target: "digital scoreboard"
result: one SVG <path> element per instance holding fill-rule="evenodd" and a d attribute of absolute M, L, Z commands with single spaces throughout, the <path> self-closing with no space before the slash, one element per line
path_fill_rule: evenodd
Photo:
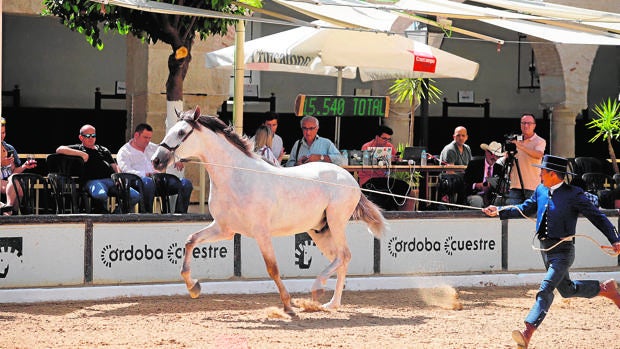
<path fill-rule="evenodd" d="M 346 117 L 388 117 L 389 111 L 389 104 L 390 98 L 387 96 L 336 96 L 314 95 L 307 95 L 301 94 L 297 96 L 295 103 L 295 112 L 297 116 L 304 116 L 308 115 L 318 117 L 323 116 Z"/>

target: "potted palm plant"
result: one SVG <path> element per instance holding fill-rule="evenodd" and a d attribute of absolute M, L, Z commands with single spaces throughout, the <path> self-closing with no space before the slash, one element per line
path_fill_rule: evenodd
<path fill-rule="evenodd" d="M 614 172 L 616 174 L 620 173 L 616 160 L 616 156 L 612 144 L 612 139 L 618 140 L 620 136 L 620 102 L 616 99 L 609 98 L 594 106 L 593 111 L 598 117 L 585 124 L 590 129 L 595 129 L 596 133 L 589 141 L 590 143 L 594 142 L 600 138 L 604 141 L 607 141 L 607 146 Z"/>
<path fill-rule="evenodd" d="M 394 103 L 401 103 L 408 102 L 410 106 L 411 110 L 410 128 L 408 138 L 408 144 L 414 144 L 414 113 L 420 102 L 424 97 L 431 103 L 436 103 L 440 98 L 443 92 L 435 85 L 433 79 L 413 78 L 402 78 L 400 79 L 396 79 L 388 91 L 394 98 Z"/>

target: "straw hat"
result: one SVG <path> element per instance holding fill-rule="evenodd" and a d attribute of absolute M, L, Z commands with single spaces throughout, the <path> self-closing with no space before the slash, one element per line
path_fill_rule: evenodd
<path fill-rule="evenodd" d="M 502 146 L 500 143 L 493 141 L 489 144 L 483 143 L 480 146 L 481 149 L 487 151 L 491 152 L 494 155 L 498 156 L 502 156 L 503 155 Z"/>

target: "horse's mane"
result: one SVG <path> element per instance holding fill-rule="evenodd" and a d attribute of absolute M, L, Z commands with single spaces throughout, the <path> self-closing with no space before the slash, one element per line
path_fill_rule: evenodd
<path fill-rule="evenodd" d="M 240 136 L 235 132 L 232 125 L 227 125 L 217 117 L 206 115 L 200 115 L 196 120 L 189 118 L 185 119 L 193 128 L 197 128 L 197 123 L 199 123 L 205 127 L 216 133 L 224 135 L 227 141 L 243 152 L 246 155 L 250 157 L 254 157 L 254 153 L 252 150 L 252 145 L 247 136 Z"/>

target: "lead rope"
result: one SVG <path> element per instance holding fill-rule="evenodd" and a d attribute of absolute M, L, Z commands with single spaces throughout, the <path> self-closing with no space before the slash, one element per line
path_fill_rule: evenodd
<path fill-rule="evenodd" d="M 243 170 L 251 172 L 280 176 L 299 180 L 303 180 L 348 188 L 360 189 L 361 191 L 383 195 L 388 195 L 404 199 L 414 200 L 422 202 L 433 203 L 439 203 L 444 205 L 458 207 L 467 209 L 482 210 L 482 208 L 457 204 L 424 199 L 396 194 L 390 194 L 383 192 L 369 189 L 361 188 L 358 186 L 353 186 L 320 180 L 316 179 L 304 178 L 277 173 L 268 172 L 260 170 L 253 169 L 215 163 L 209 162 L 203 162 L 195 160 L 183 159 L 178 158 L 175 153 L 175 159 L 182 162 L 216 166 L 226 168 Z"/>
<path fill-rule="evenodd" d="M 476 210 L 482 210 L 482 208 L 470 206 L 436 201 L 394 194 L 388 194 L 384 192 L 362 188 L 358 186 L 353 186 L 314 179 L 302 178 L 279 173 L 275 173 L 229 165 L 220 164 L 209 162 L 203 162 L 195 160 L 185 159 L 178 158 L 173 152 L 175 159 L 181 162 L 193 163 L 205 165 L 209 165 L 226 168 L 243 170 L 257 173 L 273 175 L 301 180 L 305 180 L 324 184 L 331 185 L 354 189 L 360 189 L 361 191 L 384 195 L 390 195 L 395 197 L 429 203 L 440 203 L 444 205 Z M 588 235 L 578 234 L 577 234 L 564 238 L 549 248 L 544 249 L 534 246 L 534 239 L 536 235 L 533 236 L 531 246 L 533 250 L 548 252 L 563 242 L 571 240 L 576 237 L 582 237 L 588 239 L 602 250 L 606 254 L 613 257 L 617 256 L 620 254 L 615 252 L 612 246 L 606 245 L 601 245 L 594 239 Z M 535 223 L 535 220 L 527 216 L 517 207 L 513 205 L 503 206 L 499 211 L 512 207 L 516 208 L 523 217 Z"/>

